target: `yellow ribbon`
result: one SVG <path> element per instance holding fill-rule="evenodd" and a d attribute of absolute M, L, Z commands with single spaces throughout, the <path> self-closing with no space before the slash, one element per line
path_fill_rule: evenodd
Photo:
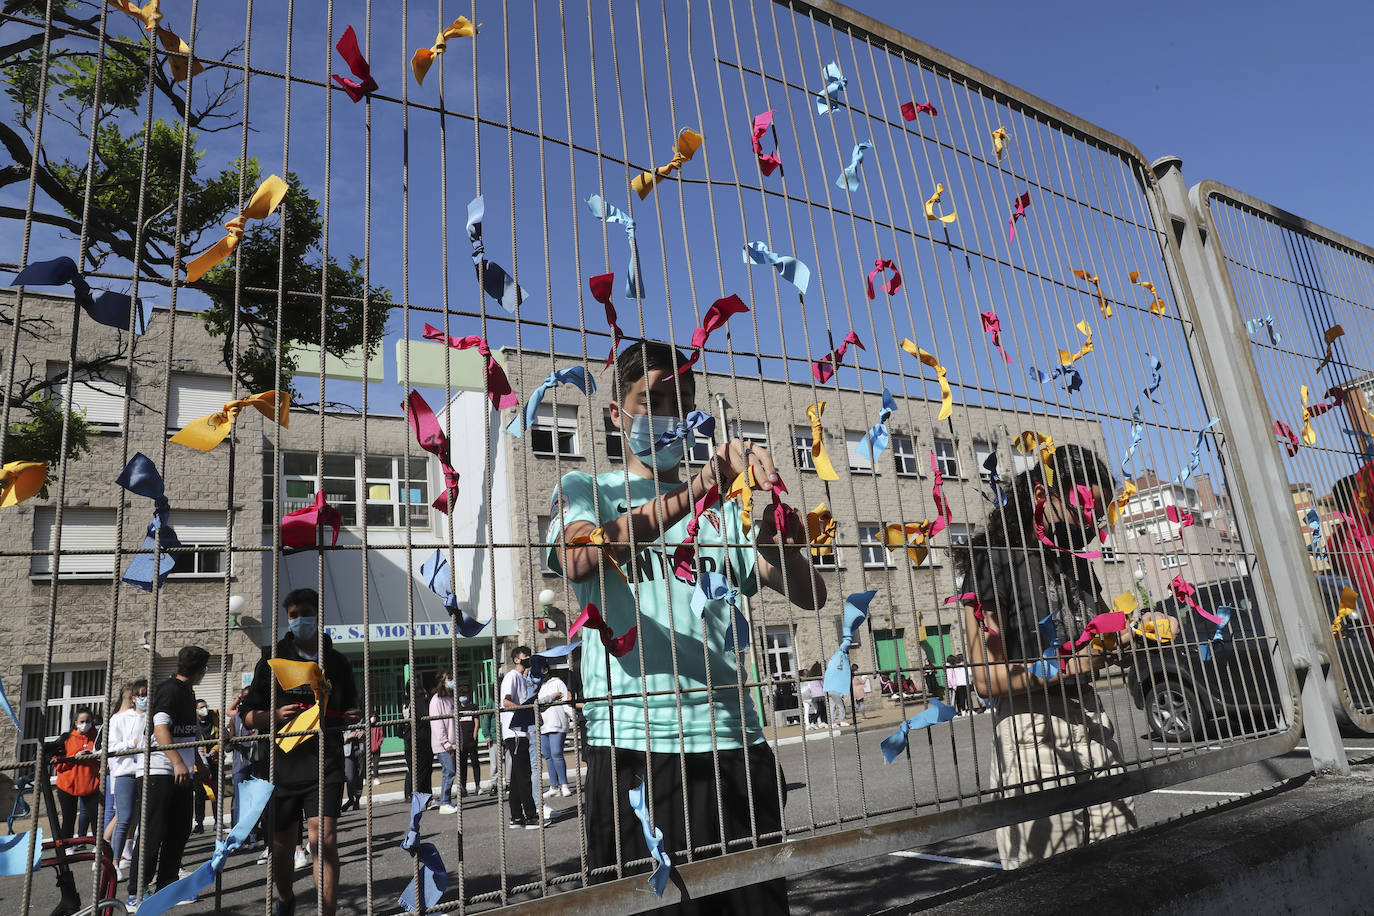
<path fill-rule="evenodd" d="M 615 556 L 612 544 L 607 538 L 604 531 L 601 527 L 596 527 L 588 534 L 575 537 L 568 541 L 568 545 L 589 545 L 599 548 L 603 555 L 623 580 L 628 584 L 628 577 Z"/>
<path fill-rule="evenodd" d="M 1013 439 L 1013 445 L 1021 454 L 1030 454 L 1038 448 L 1046 486 L 1053 486 L 1053 460 L 1056 450 L 1052 436 L 1031 430 L 1025 430 Z"/>
<path fill-rule="evenodd" d="M 1123 483 L 1120 491 L 1107 506 L 1107 519 L 1110 527 L 1115 527 L 1128 502 L 1138 491 L 1137 485 L 1128 480 Z"/>
<path fill-rule="evenodd" d="M 46 481 L 46 466 L 43 462 L 15 461 L 6 463 L 0 469 L 0 507 L 11 507 L 23 502 L 40 492 Z"/>
<path fill-rule="evenodd" d="M 937 188 L 930 198 L 925 201 L 924 206 L 925 215 L 928 220 L 933 221 L 937 220 L 947 224 L 956 221 L 958 213 L 952 212 L 946 215 L 938 216 L 934 213 L 934 207 L 941 202 L 942 196 L 945 190 L 943 184 L 937 183 Z"/>
<path fill-rule="evenodd" d="M 947 379 L 947 371 L 940 363 L 936 356 L 920 348 L 908 338 L 904 338 L 900 344 L 901 349 L 910 355 L 917 358 L 920 362 L 936 371 L 936 376 L 941 392 L 941 409 L 936 420 L 945 420 L 952 414 L 952 391 Z"/>
<path fill-rule="evenodd" d="M 1333 325 L 1324 332 L 1325 350 L 1322 360 L 1315 371 L 1319 374 L 1322 370 L 1330 361 L 1332 357 L 1332 348 L 1335 342 L 1344 335 L 1344 328 L 1340 325 Z"/>
<path fill-rule="evenodd" d="M 807 514 L 807 526 L 812 555 L 818 556 L 827 556 L 833 553 L 833 545 L 837 530 L 837 525 L 833 515 L 826 503 L 822 502 L 813 510 Z"/>
<path fill-rule="evenodd" d="M 1131 283 L 1142 287 L 1152 295 L 1153 300 L 1148 309 L 1158 317 L 1165 317 L 1167 310 L 1167 306 L 1165 302 L 1158 294 L 1156 287 L 1151 281 L 1139 281 L 1140 271 L 1132 271 L 1128 275 Z"/>
<path fill-rule="evenodd" d="M 268 663 L 283 690 L 290 690 L 306 685 L 313 691 L 316 701 L 315 705 L 304 710 L 283 726 L 282 732 L 312 732 L 318 730 L 327 709 L 330 687 L 319 664 L 313 661 L 295 661 L 284 659 L 270 659 Z M 289 753 L 302 743 L 314 736 L 309 733 L 278 738 L 276 742 L 284 753 Z"/>
<path fill-rule="evenodd" d="M 1111 317 L 1113 313 L 1112 306 L 1103 293 L 1101 289 L 1099 276 L 1080 269 L 1073 269 L 1072 273 L 1080 279 L 1092 284 L 1103 317 Z"/>
<path fill-rule="evenodd" d="M 1094 351 L 1092 327 L 1084 320 L 1077 323 L 1075 327 L 1085 338 L 1080 349 L 1072 353 L 1062 349 L 1058 350 L 1060 364 L 1064 366 L 1070 366 L 1080 358 Z"/>
<path fill-rule="evenodd" d="M 110 6 L 139 20 L 143 23 L 145 30 L 156 35 L 165 50 L 169 53 L 168 60 L 175 82 L 185 81 L 189 72 L 190 47 L 175 33 L 160 27 L 160 22 L 164 17 L 160 9 L 160 0 L 151 0 L 141 7 L 130 0 L 107 0 Z M 193 73 L 198 74 L 204 71 L 204 66 L 196 60 Z"/>
<path fill-rule="evenodd" d="M 994 150 L 997 157 L 998 161 L 1002 160 L 1005 149 L 1005 145 L 1008 135 L 1007 131 L 1004 127 L 1000 126 L 992 131 L 991 135 L 994 145 Z"/>
<path fill-rule="evenodd" d="M 738 500 L 740 506 L 741 526 L 743 534 L 747 535 L 752 528 L 753 489 L 757 486 L 753 468 L 749 466 L 735 478 L 727 491 L 722 497 L 722 501 Z"/>
<path fill-rule="evenodd" d="M 1358 594 L 1353 588 L 1346 586 L 1342 591 L 1338 614 L 1330 626 L 1334 638 L 1343 638 L 1343 632 L 1344 620 L 1355 612 Z"/>
<path fill-rule="evenodd" d="M 423 85 L 423 80 L 436 58 L 445 51 L 447 41 L 461 37 L 474 37 L 479 29 L 465 17 L 461 16 L 438 34 L 432 47 L 418 49 L 411 58 L 412 71 L 419 85 Z"/>
<path fill-rule="evenodd" d="M 1300 388 L 1300 394 L 1302 406 L 1302 424 L 1301 437 L 1305 445 L 1312 446 L 1317 443 L 1317 435 L 1310 421 L 1312 416 L 1309 406 L 1309 388 L 1303 384 Z"/>
<path fill-rule="evenodd" d="M 928 541 L 933 537 L 932 530 L 934 523 L 927 519 L 919 523 L 889 524 L 885 526 L 883 536 L 883 546 L 890 551 L 905 548 L 908 556 L 916 566 L 921 566 L 929 554 Z"/>
<path fill-rule="evenodd" d="M 208 250 L 186 265 L 188 283 L 196 281 L 212 268 L 233 253 L 242 238 L 247 219 L 265 219 L 282 201 L 288 190 L 287 184 L 275 174 L 262 181 L 239 216 L 224 225 L 228 234 Z"/>
<path fill-rule="evenodd" d="M 813 462 L 819 478 L 823 480 L 835 481 L 839 479 L 828 456 L 823 440 L 821 421 L 827 402 L 821 401 L 806 407 L 806 412 L 810 421 L 812 442 L 811 451 Z"/>
<path fill-rule="evenodd" d="M 269 419 L 277 422 L 284 428 L 289 428 L 290 392 L 274 390 L 255 394 L 247 398 L 226 402 L 223 410 L 194 420 L 172 437 L 171 441 L 202 451 L 212 450 L 228 436 L 240 413 L 246 407 L 252 407 Z"/>
<path fill-rule="evenodd" d="M 631 181 L 632 188 L 641 200 L 645 199 L 659 182 L 681 168 L 684 163 L 691 160 L 704 141 L 702 135 L 690 128 L 684 128 L 675 141 L 674 154 L 669 163 L 650 171 L 643 172 Z"/>

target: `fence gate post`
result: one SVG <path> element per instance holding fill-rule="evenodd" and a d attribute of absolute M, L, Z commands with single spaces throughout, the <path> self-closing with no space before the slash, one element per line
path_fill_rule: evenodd
<path fill-rule="evenodd" d="M 1235 509 L 1250 520 L 1248 531 L 1268 533 L 1251 544 L 1258 561 L 1251 573 L 1257 594 L 1267 595 L 1282 629 L 1301 688 L 1301 716 L 1314 773 L 1348 775 L 1349 767 L 1333 709 L 1334 690 L 1327 682 L 1328 654 L 1303 609 L 1324 606 L 1305 554 L 1290 547 L 1302 541 L 1284 470 L 1270 428 L 1271 420 L 1248 337 L 1226 269 L 1217 234 L 1206 229 L 1199 203 L 1190 199 L 1178 159 L 1166 156 L 1153 164 L 1166 212 L 1159 215 L 1158 224 L 1172 233 L 1179 250 L 1183 284 L 1191 296 L 1195 359 L 1216 404 L 1221 406 L 1232 453 L 1244 473 L 1226 475 Z"/>

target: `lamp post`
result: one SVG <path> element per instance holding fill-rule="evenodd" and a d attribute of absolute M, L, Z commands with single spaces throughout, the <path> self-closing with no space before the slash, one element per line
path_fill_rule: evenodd
<path fill-rule="evenodd" d="M 1145 584 L 1146 573 L 1140 560 L 1138 560 L 1133 575 L 1136 585 L 1137 593 L 1143 609 L 1149 609 L 1154 603 L 1151 595 Z"/>
<path fill-rule="evenodd" d="M 541 632 L 553 628 L 554 625 L 549 613 L 554 609 L 553 604 L 557 597 L 555 591 L 550 588 L 545 588 L 539 592 L 538 598 L 541 608 L 541 615 L 537 623 L 537 630 Z"/>

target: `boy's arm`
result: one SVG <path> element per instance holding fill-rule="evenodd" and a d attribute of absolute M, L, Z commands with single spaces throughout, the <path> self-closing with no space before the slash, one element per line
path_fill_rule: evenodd
<path fill-rule="evenodd" d="M 810 559 L 809 536 L 797 512 L 788 511 L 784 529 L 779 533 L 771 506 L 755 511 L 755 522 L 757 550 L 756 574 L 761 584 L 787 595 L 792 604 L 807 610 L 814 610 L 824 606 L 827 600 L 827 590 L 824 581 Z"/>

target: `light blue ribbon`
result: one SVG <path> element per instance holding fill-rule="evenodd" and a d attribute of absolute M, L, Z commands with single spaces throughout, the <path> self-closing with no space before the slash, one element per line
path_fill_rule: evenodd
<path fill-rule="evenodd" d="M 1145 396 L 1154 403 L 1159 404 L 1154 395 L 1163 382 L 1162 365 L 1161 361 L 1147 352 L 1146 356 L 1151 361 L 1151 378 L 1150 383 L 1141 391 Z"/>
<path fill-rule="evenodd" d="M 4 690 L 3 679 L 0 679 L 0 708 L 11 720 L 22 739 L 22 726 Z"/>
<path fill-rule="evenodd" d="M 413 852 L 420 864 L 420 878 L 423 883 L 422 899 L 418 903 L 427 908 L 435 906 L 439 901 L 447 888 L 449 881 L 446 869 L 439 852 L 434 844 L 426 842 L 418 845 Z M 416 896 L 416 882 L 413 877 L 399 898 L 399 905 L 407 912 L 418 912 Z"/>
<path fill-rule="evenodd" d="M 985 492 L 982 496 L 990 502 L 999 507 L 1005 505 L 1008 500 L 1008 493 L 1003 480 L 998 470 L 998 457 L 996 451 L 991 451 L 981 466 L 988 472 L 988 478 L 993 494 L 990 498 Z"/>
<path fill-rule="evenodd" d="M 862 186 L 859 169 L 863 162 L 865 152 L 874 148 L 870 141 L 862 141 L 854 145 L 849 165 L 843 169 L 842 174 L 835 181 L 836 186 L 843 190 L 846 189 L 851 192 L 857 192 Z"/>
<path fill-rule="evenodd" d="M 876 589 L 849 595 L 846 599 L 841 639 L 838 650 L 830 658 L 825 671 L 823 685 L 826 692 L 839 694 L 847 696 L 851 694 L 851 664 L 849 653 L 859 628 L 866 619 L 869 604 L 876 593 Z"/>
<path fill-rule="evenodd" d="M 1213 654 L 1212 642 L 1224 642 L 1224 629 L 1228 624 L 1234 611 L 1232 607 L 1220 604 L 1215 611 L 1216 615 L 1221 619 L 1211 640 L 1203 643 L 1199 646 L 1199 653 L 1201 660 L 1206 661 L 1212 658 Z"/>
<path fill-rule="evenodd" d="M 228 856 L 241 847 L 258 821 L 273 791 L 272 784 L 263 779 L 252 778 L 241 783 L 237 789 L 239 793 L 239 816 L 225 839 L 217 842 L 211 858 L 189 875 L 170 884 L 143 900 L 136 911 L 136 916 L 159 916 L 182 902 L 192 901 L 203 891 L 213 885 L 216 877 L 221 874 Z"/>
<path fill-rule="evenodd" d="M 1265 315 L 1267 316 L 1247 320 L 1246 325 L 1248 334 L 1253 335 L 1259 331 L 1261 327 L 1267 327 L 1269 340 L 1271 344 L 1276 346 L 1281 344 L 1281 336 L 1276 327 L 1275 321 L 1272 315 Z"/>
<path fill-rule="evenodd" d="M 1041 680 L 1048 680 L 1054 678 L 1060 673 L 1061 667 L 1059 659 L 1060 655 L 1060 647 L 1052 613 L 1037 621 L 1037 627 L 1043 644 L 1048 646 L 1043 650 L 1041 659 L 1029 666 L 1029 674 Z"/>
<path fill-rule="evenodd" d="M 159 585 L 163 584 L 176 563 L 174 557 L 165 551 L 169 548 L 176 548 L 182 546 L 169 522 L 170 510 L 165 494 L 164 481 L 151 459 L 139 451 L 130 460 L 115 482 L 133 494 L 150 499 L 154 504 L 153 518 L 147 529 L 140 551 L 125 570 L 121 580 L 148 593 L 152 591 L 154 576 Z M 160 530 L 162 552 L 154 569 L 155 538 Z"/>
<path fill-rule="evenodd" d="M 637 249 L 636 230 L 636 221 L 625 212 L 616 206 L 604 201 L 600 195 L 593 194 L 585 202 L 594 216 L 608 223 L 615 223 L 623 226 L 628 240 L 630 251 L 630 258 L 624 290 L 624 296 L 629 299 L 645 299 L 645 293 L 638 271 L 639 254 Z"/>
<path fill-rule="evenodd" d="M 766 246 L 763 242 L 751 241 L 746 244 L 743 254 L 744 263 L 766 264 L 774 267 L 782 279 L 794 285 L 804 295 L 809 285 L 810 269 L 806 264 L 793 257 L 779 255 Z"/>
<path fill-rule="evenodd" d="M 1082 373 L 1077 369 L 1070 366 L 1060 366 L 1047 373 L 1033 367 L 1028 367 L 1028 376 L 1031 381 L 1037 381 L 1042 384 L 1047 383 L 1062 376 L 1068 379 L 1066 390 L 1071 393 L 1075 393 L 1081 389 L 1083 382 Z"/>
<path fill-rule="evenodd" d="M 816 97 L 816 109 L 818 115 L 827 115 L 838 105 L 837 96 L 844 91 L 847 85 L 847 81 L 836 62 L 831 62 L 824 68 L 824 74 L 827 81 L 824 89 Z"/>
<path fill-rule="evenodd" d="M 459 606 L 457 598 L 452 589 L 451 571 L 447 560 L 440 549 L 436 549 L 422 564 L 420 570 L 422 578 L 431 591 L 440 596 L 445 607 L 454 618 L 460 633 L 467 638 L 472 638 L 482 631 L 490 621 L 479 622 Z"/>
<path fill-rule="evenodd" d="M 1140 405 L 1134 405 L 1132 415 L 1132 426 L 1130 442 L 1121 462 L 1122 473 L 1128 473 L 1128 465 L 1134 454 L 1141 443 L 1143 436 L 1143 417 Z"/>
<path fill-rule="evenodd" d="M 1325 560 L 1328 552 L 1320 546 L 1323 539 L 1320 516 L 1316 509 L 1309 509 L 1304 518 L 1310 534 L 1310 541 L 1309 548 L 1316 560 Z"/>
<path fill-rule="evenodd" d="M 42 854 L 43 832 L 39 827 L 34 838 L 34 853 L 31 862 L 27 862 L 27 850 L 31 832 L 14 833 L 0 837 L 0 876 L 18 876 L 38 869 Z"/>
<path fill-rule="evenodd" d="M 926 710 L 903 721 L 895 732 L 881 742 L 881 750 L 887 764 L 890 764 L 907 749 L 909 741 L 909 733 L 914 730 L 924 729 L 942 722 L 947 722 L 956 717 L 956 710 L 937 699 L 931 699 Z"/>
<path fill-rule="evenodd" d="M 1360 457 L 1362 461 L 1374 461 L 1374 436 L 1362 430 L 1356 430 L 1347 428 L 1343 428 L 1343 432 L 1353 438 L 1357 438 L 1362 440 L 1361 451 Z"/>
<path fill-rule="evenodd" d="M 628 795 L 631 806 L 636 816 L 640 821 L 648 850 L 656 865 L 648 880 L 658 897 L 662 897 L 666 889 L 672 865 L 670 857 L 664 848 L 662 830 L 651 827 L 649 814 L 645 800 L 645 790 L 642 778 L 637 785 L 628 789 Z"/>
<path fill-rule="evenodd" d="M 724 648 L 728 651 L 743 651 L 750 646 L 750 628 L 739 607 L 739 592 L 729 584 L 728 578 L 719 572 L 703 571 L 698 577 L 698 581 L 691 598 L 691 609 L 699 616 L 703 615 L 709 604 L 722 600 L 726 602 L 732 610 L 733 625 L 727 628 L 724 638 Z M 739 635 L 740 643 L 736 650 L 736 631 Z"/>
<path fill-rule="evenodd" d="M 658 436 L 650 448 L 643 450 L 636 450 L 636 455 L 643 458 L 661 450 L 673 442 L 687 437 L 689 432 L 699 432 L 708 439 L 714 435 L 715 418 L 709 414 L 698 410 L 693 410 L 682 419 Z"/>
<path fill-rule="evenodd" d="M 1189 462 L 1180 472 L 1174 483 L 1179 484 L 1185 483 L 1199 467 L 1201 460 L 1201 450 L 1207 430 L 1219 422 L 1219 418 L 1213 417 L 1196 435 L 1195 443 L 1190 452 Z"/>
<path fill-rule="evenodd" d="M 130 332 L 132 298 L 128 295 L 107 291 L 95 294 L 71 258 L 63 256 L 49 261 L 34 262 L 23 268 L 9 285 L 46 287 L 72 284 L 75 302 L 97 323 Z M 146 331 L 152 308 L 151 303 L 138 300 L 137 312 L 133 312 L 133 334 L 142 334 Z"/>
<path fill-rule="evenodd" d="M 482 240 L 482 222 L 484 215 L 484 198 L 480 195 L 468 203 L 467 229 L 472 246 L 472 259 L 484 292 L 494 300 L 507 312 L 513 314 L 528 294 L 502 266 L 484 258 L 484 244 Z"/>
<path fill-rule="evenodd" d="M 403 850 L 410 851 L 414 848 L 419 838 L 420 823 L 429 801 L 432 797 L 432 793 L 414 792 L 411 797 L 411 808 L 408 825 L 407 832 L 400 845 Z"/>
<path fill-rule="evenodd" d="M 572 384 L 585 394 L 595 394 L 597 387 L 595 379 L 585 366 L 574 366 L 552 372 L 531 394 L 527 400 L 523 413 L 519 413 L 507 424 L 506 432 L 518 439 L 524 430 L 532 427 L 536 419 L 538 409 L 549 389 L 561 384 Z"/>
<path fill-rule="evenodd" d="M 884 386 L 878 423 L 871 427 L 866 436 L 855 446 L 855 452 L 871 462 L 875 461 L 889 446 L 891 438 L 887 424 L 896 409 L 895 399 L 889 390 Z"/>

